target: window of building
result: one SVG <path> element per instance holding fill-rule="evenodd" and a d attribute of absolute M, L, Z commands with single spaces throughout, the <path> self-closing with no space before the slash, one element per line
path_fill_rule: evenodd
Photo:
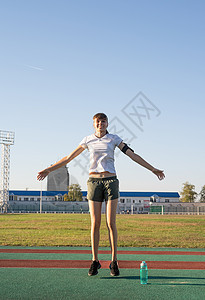
<path fill-rule="evenodd" d="M 9 195 L 9 201 L 17 201 L 17 196 L 13 194 Z"/>
<path fill-rule="evenodd" d="M 34 201 L 34 198 L 32 197 L 31 196 L 30 201 Z"/>
<path fill-rule="evenodd" d="M 171 201 L 169 199 L 165 199 L 165 202 L 168 203 Z"/>
<path fill-rule="evenodd" d="M 135 200 L 133 200 L 132 203 L 135 203 Z"/>
<path fill-rule="evenodd" d="M 126 199 L 126 203 L 131 203 L 131 199 Z"/>
<path fill-rule="evenodd" d="M 30 199 L 28 197 L 24 197 L 24 201 L 28 201 Z"/>
<path fill-rule="evenodd" d="M 125 199 L 120 199 L 120 203 L 125 203 Z"/>
<path fill-rule="evenodd" d="M 63 201 L 63 198 L 61 194 L 59 194 L 55 196 L 55 201 Z"/>

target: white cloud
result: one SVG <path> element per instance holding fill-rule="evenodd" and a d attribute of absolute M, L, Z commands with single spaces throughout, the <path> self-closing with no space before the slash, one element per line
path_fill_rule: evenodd
<path fill-rule="evenodd" d="M 41 71 L 45 70 L 43 68 L 35 66 L 29 65 L 24 65 L 27 67 L 35 70 Z"/>

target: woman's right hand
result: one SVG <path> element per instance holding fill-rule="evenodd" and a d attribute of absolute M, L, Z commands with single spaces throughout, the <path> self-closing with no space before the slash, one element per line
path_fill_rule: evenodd
<path fill-rule="evenodd" d="M 154 168 L 152 171 L 159 179 L 159 180 L 163 180 L 165 177 L 164 171 Z"/>
<path fill-rule="evenodd" d="M 39 172 L 38 171 L 37 180 L 41 181 L 45 179 L 45 176 L 46 178 L 49 173 L 50 172 L 46 169 L 43 170 Z"/>

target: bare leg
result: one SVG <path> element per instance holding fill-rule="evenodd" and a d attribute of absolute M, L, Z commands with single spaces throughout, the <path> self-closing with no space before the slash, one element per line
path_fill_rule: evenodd
<path fill-rule="evenodd" d="M 89 200 L 89 205 L 91 220 L 91 239 L 92 251 L 93 261 L 98 261 L 98 251 L 100 235 L 101 214 L 101 212 L 102 202 L 98 202 Z"/>
<path fill-rule="evenodd" d="M 117 212 L 118 199 L 113 199 L 115 200 L 108 200 L 106 204 L 106 221 L 108 229 L 112 256 L 112 261 L 116 261 L 117 259 L 117 236 L 116 217 L 116 210 Z"/>

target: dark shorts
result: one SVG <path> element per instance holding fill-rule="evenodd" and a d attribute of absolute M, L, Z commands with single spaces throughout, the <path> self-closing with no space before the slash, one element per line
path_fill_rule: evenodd
<path fill-rule="evenodd" d="M 90 177 L 87 182 L 88 191 L 87 192 L 87 199 L 90 200 L 100 202 L 111 200 L 119 198 L 119 181 L 116 176 L 111 176 L 113 177 L 98 178 Z"/>

